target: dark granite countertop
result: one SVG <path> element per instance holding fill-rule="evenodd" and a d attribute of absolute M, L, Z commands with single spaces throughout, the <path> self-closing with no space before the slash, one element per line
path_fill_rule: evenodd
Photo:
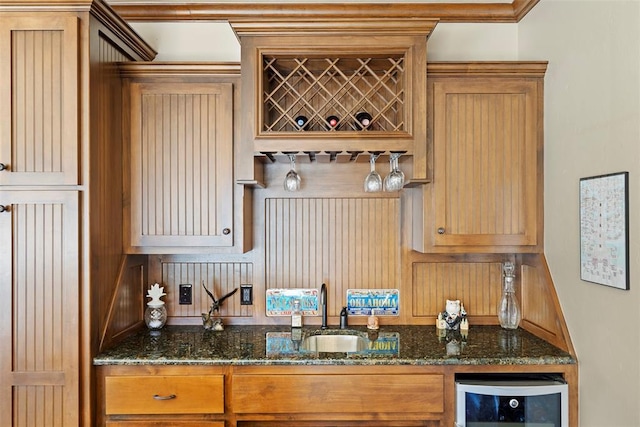
<path fill-rule="evenodd" d="M 442 337 L 434 326 L 382 326 L 377 336 L 369 336 L 366 328 L 355 326 L 346 331 L 335 330 L 334 333 L 361 335 L 365 340 L 365 350 L 352 353 L 318 353 L 301 349 L 298 341 L 292 341 L 290 327 L 257 325 L 253 326 L 226 326 L 224 331 L 206 331 L 200 326 L 167 326 L 154 335 L 144 328 L 94 358 L 94 365 L 516 365 L 573 364 L 577 361 L 568 353 L 523 330 L 507 331 L 497 326 L 471 326 L 466 337 L 457 332 L 450 331 Z M 300 338 L 321 333 L 317 327 L 304 327 Z"/>

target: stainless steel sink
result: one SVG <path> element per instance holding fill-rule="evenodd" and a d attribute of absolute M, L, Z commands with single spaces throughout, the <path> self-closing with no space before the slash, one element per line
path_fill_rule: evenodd
<path fill-rule="evenodd" d="M 300 348 L 302 350 L 316 352 L 333 352 L 354 353 L 363 351 L 367 349 L 367 339 L 358 335 L 332 334 L 321 334 L 319 335 L 310 335 L 303 339 Z"/>

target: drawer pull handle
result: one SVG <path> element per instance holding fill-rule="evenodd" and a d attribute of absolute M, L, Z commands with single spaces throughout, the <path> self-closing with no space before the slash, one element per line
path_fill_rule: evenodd
<path fill-rule="evenodd" d="M 10 212 L 10 208 L 11 207 L 7 206 L 0 205 L 0 213 L 9 212 Z"/>
<path fill-rule="evenodd" d="M 4 164 L 5 163 L 0 163 L 0 171 L 8 170 L 8 165 Z"/>
<path fill-rule="evenodd" d="M 171 400 L 176 398 L 177 396 L 174 394 L 164 396 L 158 395 L 157 394 L 153 396 L 153 399 L 158 400 Z"/>

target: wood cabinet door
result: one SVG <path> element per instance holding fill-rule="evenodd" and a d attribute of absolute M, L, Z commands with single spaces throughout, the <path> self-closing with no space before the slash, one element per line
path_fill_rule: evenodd
<path fill-rule="evenodd" d="M 539 168 L 538 158 L 542 151 L 539 135 L 541 131 L 538 81 L 522 79 L 478 79 L 445 80 L 433 82 L 434 199 L 435 203 L 433 238 L 434 246 L 520 246 L 537 244 Z"/>
<path fill-rule="evenodd" d="M 79 236 L 79 197 L 76 191 L 0 191 L 0 204 L 4 209 L 0 216 L 0 292 L 4 296 L 0 300 L 0 409 L 0 426 L 14 426 L 44 425 L 55 427 L 66 427 L 79 425 Z"/>
<path fill-rule="evenodd" d="M 0 168 L 0 185 L 73 185 L 78 183 L 78 18 L 69 14 L 47 14 L 41 17 L 30 15 L 7 15 L 0 18 L 0 163 L 5 166 Z"/>
<path fill-rule="evenodd" d="M 233 103 L 231 83 L 179 83 L 133 82 L 131 86 L 131 146 L 130 175 L 131 179 L 130 240 L 132 248 L 159 248 L 163 250 L 196 247 L 229 247 L 233 245 L 234 230 L 233 217 Z"/>

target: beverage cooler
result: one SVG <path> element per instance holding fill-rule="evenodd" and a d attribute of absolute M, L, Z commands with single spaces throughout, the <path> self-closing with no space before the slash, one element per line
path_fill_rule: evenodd
<path fill-rule="evenodd" d="M 568 385 L 560 376 L 538 375 L 530 375 L 524 376 L 516 375 L 484 376 L 477 375 L 470 377 L 460 377 L 456 379 L 456 427 L 514 427 L 518 426 L 535 427 L 568 427 Z"/>

